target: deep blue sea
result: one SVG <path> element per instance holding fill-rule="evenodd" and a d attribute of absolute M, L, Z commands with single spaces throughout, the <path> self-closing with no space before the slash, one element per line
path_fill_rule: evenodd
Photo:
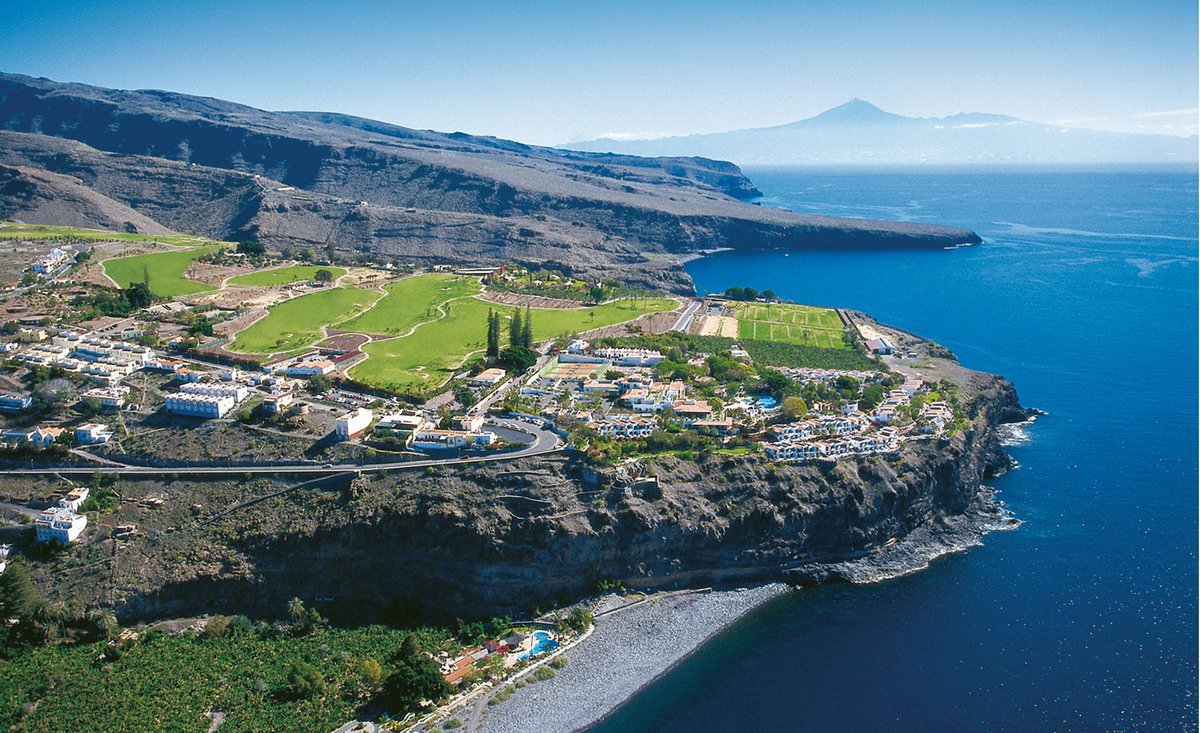
<path fill-rule="evenodd" d="M 977 230 L 984 244 L 954 251 L 721 254 L 688 265 L 702 293 L 742 284 L 772 290 L 799 302 L 861 309 L 889 324 L 930 337 L 955 351 L 966 366 L 1005 375 L 1015 383 L 1023 403 L 1048 412 L 1028 430 L 1031 442 L 1011 449 L 1022 467 L 992 483 L 1023 525 L 1017 531 L 989 534 L 983 547 L 939 560 L 925 572 L 872 585 L 829 586 L 772 602 L 723 632 L 597 727 L 599 731 L 1180 731 L 1197 730 L 1197 177 L 1195 171 L 834 171 L 749 169 L 767 204 L 812 213 L 953 224 Z"/>

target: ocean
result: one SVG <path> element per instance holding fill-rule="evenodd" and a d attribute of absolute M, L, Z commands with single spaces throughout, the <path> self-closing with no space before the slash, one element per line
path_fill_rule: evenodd
<path fill-rule="evenodd" d="M 958 225 L 979 232 L 983 245 L 947 251 L 722 253 L 687 265 L 702 293 L 740 285 L 772 290 L 798 302 L 859 309 L 888 324 L 932 338 L 953 350 L 964 365 L 1012 379 L 1024 404 L 1047 411 L 1010 450 L 1020 468 L 990 483 L 1022 524 L 1018 530 L 988 534 L 982 546 L 938 560 L 923 572 L 873 584 L 824 586 L 768 603 L 720 634 L 592 729 L 599 731 L 1197 731 L 1197 176 L 1195 170 L 855 170 L 747 169 L 765 195 L 761 204 L 804 212 Z"/>

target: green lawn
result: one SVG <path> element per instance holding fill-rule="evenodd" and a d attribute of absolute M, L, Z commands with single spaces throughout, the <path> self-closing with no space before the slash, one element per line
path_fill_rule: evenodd
<path fill-rule="evenodd" d="M 291 265 L 253 272 L 233 277 L 228 280 L 229 285 L 238 285 L 266 287 L 282 285 L 312 280 L 318 270 L 328 270 L 335 279 L 345 274 L 346 270 L 342 268 L 330 266 L 306 265 Z"/>
<path fill-rule="evenodd" d="M 481 351 L 485 346 L 486 317 L 489 309 L 496 309 L 505 314 L 505 327 L 501 330 L 506 333 L 507 315 L 513 309 L 473 298 L 462 298 L 446 304 L 447 317 L 423 325 L 410 336 L 367 344 L 364 349 L 370 357 L 351 369 L 350 376 L 371 385 L 399 392 L 418 393 L 438 386 L 449 378 L 472 352 Z M 632 320 L 646 313 L 673 310 L 678 303 L 667 299 L 639 299 L 636 308 L 630 299 L 589 308 L 567 309 L 536 309 L 532 310 L 534 339 L 541 340 Z"/>
<path fill-rule="evenodd" d="M 405 278 L 385 286 L 387 293 L 374 307 L 349 321 L 337 325 L 338 330 L 387 335 L 402 335 L 418 324 L 439 317 L 437 306 L 451 299 L 475 294 L 481 291 L 478 279 L 435 273 Z"/>
<path fill-rule="evenodd" d="M 158 242 L 176 246 L 193 246 L 214 243 L 210 239 L 181 234 L 153 235 L 118 232 L 63 226 L 37 225 L 9 222 L 0 222 L 0 239 L 69 239 L 99 241 Z M 228 246 L 236 246 L 231 243 L 224 243 Z"/>
<path fill-rule="evenodd" d="M 798 305 L 746 303 L 737 306 L 738 331 L 740 339 L 752 339 L 826 348 L 851 348 L 844 338 L 844 327 L 836 312 L 832 309 Z"/>
<path fill-rule="evenodd" d="M 285 352 L 309 346 L 321 337 L 321 327 L 349 318 L 368 307 L 381 297 L 381 293 L 350 287 L 339 287 L 320 291 L 287 300 L 270 308 L 268 315 L 239 333 L 228 348 L 236 352 L 261 354 Z"/>
<path fill-rule="evenodd" d="M 214 290 L 213 286 L 186 279 L 183 274 L 189 265 L 198 258 L 217 249 L 219 244 L 200 247 L 110 259 L 103 262 L 105 273 L 123 289 L 136 282 L 143 282 L 148 278 L 151 291 L 158 297 L 172 297 Z"/>

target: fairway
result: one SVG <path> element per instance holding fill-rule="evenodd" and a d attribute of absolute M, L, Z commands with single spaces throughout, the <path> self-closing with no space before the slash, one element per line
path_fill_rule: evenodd
<path fill-rule="evenodd" d="M 268 287 L 312 280 L 318 270 L 326 270 L 330 272 L 335 280 L 347 272 L 344 268 L 329 266 L 305 265 L 292 265 L 253 272 L 233 277 L 226 282 L 231 285 L 238 285 L 262 287 Z"/>
<path fill-rule="evenodd" d="M 236 335 L 235 339 L 227 348 L 232 351 L 260 354 L 285 352 L 308 346 L 322 337 L 321 327 L 349 318 L 372 304 L 382 295 L 377 292 L 348 287 L 339 287 L 316 292 L 291 299 L 271 307 L 267 315 Z"/>
<path fill-rule="evenodd" d="M 472 298 L 452 300 L 444 306 L 448 313 L 446 317 L 421 326 L 410 336 L 367 344 L 363 349 L 370 356 L 350 371 L 352 377 L 370 385 L 400 392 L 423 392 L 438 386 L 451 377 L 471 354 L 484 349 L 487 311 L 498 310 L 506 316 L 502 331 L 506 332 L 508 317 L 513 309 Z M 566 309 L 532 309 L 533 338 L 538 341 L 631 320 L 647 313 L 673 310 L 678 304 L 670 299 L 638 300 L 636 307 L 630 299 L 588 308 Z"/>
<path fill-rule="evenodd" d="M 844 327 L 835 310 L 801 305 L 747 303 L 736 306 L 739 338 L 827 348 L 845 349 L 850 347 L 844 336 Z"/>
<path fill-rule="evenodd" d="M 436 318 L 440 315 L 438 306 L 452 299 L 476 294 L 482 289 L 477 279 L 445 274 L 426 274 L 407 278 L 388 284 L 384 288 L 387 294 L 376 303 L 374 307 L 349 321 L 337 325 L 337 330 L 352 331 L 371 334 L 402 335 L 407 333 L 417 324 Z"/>
<path fill-rule="evenodd" d="M 135 283 L 147 281 L 151 291 L 156 297 L 173 297 L 215 290 L 213 286 L 186 279 L 183 274 L 191 263 L 202 256 L 219 248 L 217 244 L 208 246 L 110 259 L 102 263 L 106 274 L 123 289 Z"/>

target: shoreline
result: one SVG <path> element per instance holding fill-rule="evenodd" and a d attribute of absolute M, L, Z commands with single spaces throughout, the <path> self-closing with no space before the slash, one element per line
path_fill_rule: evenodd
<path fill-rule="evenodd" d="M 463 730 L 484 733 L 519 733 L 536 730 L 540 733 L 568 733 L 587 729 L 598 723 L 645 687 L 666 674 L 712 638 L 751 611 L 791 590 L 785 583 L 774 583 L 744 590 L 722 591 L 679 591 L 656 594 L 639 599 L 612 595 L 602 598 L 592 634 L 564 652 L 569 661 L 552 679 L 516 690 L 509 700 L 489 708 L 485 697 L 457 714 L 464 722 Z"/>
<path fill-rule="evenodd" d="M 494 707 L 485 705 L 490 693 L 456 714 L 470 733 L 520 733 L 537 729 L 540 733 L 569 733 L 594 729 L 636 695 L 679 666 L 715 636 L 736 624 L 748 613 L 801 587 L 837 580 L 858 584 L 881 582 L 920 572 L 942 557 L 964 552 L 982 544 L 984 536 L 996 531 L 1016 530 L 1021 524 L 997 497 L 994 489 L 984 486 L 965 514 L 937 519 L 917 528 L 890 547 L 864 557 L 841 562 L 809 565 L 785 573 L 791 583 L 776 582 L 747 589 L 675 591 L 653 594 L 640 599 L 611 595 L 599 600 L 593 633 L 564 652 L 570 661 L 550 680 L 515 690 L 510 699 Z"/>

